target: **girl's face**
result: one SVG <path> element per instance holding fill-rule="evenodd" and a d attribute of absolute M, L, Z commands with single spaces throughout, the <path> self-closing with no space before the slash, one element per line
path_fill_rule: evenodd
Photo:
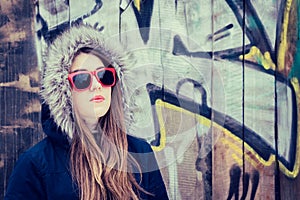
<path fill-rule="evenodd" d="M 111 87 L 103 86 L 99 83 L 93 74 L 92 79 L 91 87 L 87 89 L 82 91 L 78 91 L 72 88 L 72 98 L 75 109 L 77 109 L 80 116 L 86 123 L 90 130 L 95 130 L 99 118 L 105 115 L 109 109 L 111 102 Z M 74 72 L 83 71 L 88 71 L 90 72 L 105 67 L 102 61 L 96 56 L 92 54 L 81 53 L 75 57 L 71 66 L 70 70 L 70 74 Z"/>

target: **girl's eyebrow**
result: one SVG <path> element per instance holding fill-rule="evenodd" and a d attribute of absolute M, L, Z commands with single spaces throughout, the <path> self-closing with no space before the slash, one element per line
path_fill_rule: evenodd
<path fill-rule="evenodd" d="M 80 71 L 89 71 L 85 69 L 77 69 L 75 70 L 70 72 L 70 73 L 74 73 Z"/>
<path fill-rule="evenodd" d="M 70 73 L 74 73 L 80 71 L 89 71 L 86 69 L 77 69 L 75 70 L 70 72 Z M 96 70 L 100 69 L 105 68 L 105 66 L 101 66 L 95 69 Z"/>

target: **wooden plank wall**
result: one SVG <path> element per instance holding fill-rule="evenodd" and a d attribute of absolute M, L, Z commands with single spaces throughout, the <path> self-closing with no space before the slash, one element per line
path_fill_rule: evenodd
<path fill-rule="evenodd" d="M 120 41 L 123 47 L 135 56 L 136 62 L 129 66 L 126 73 L 128 90 L 124 94 L 126 99 L 130 100 L 131 108 L 125 112 L 131 113 L 132 123 L 127 122 L 129 133 L 148 140 L 156 154 L 170 198 L 175 200 L 184 199 L 300 199 L 299 165 L 300 121 L 299 60 L 299 0 L 269 0 L 265 1 L 249 0 L 210 0 L 168 1 L 140 0 L 128 1 L 90 0 L 81 2 L 58 0 L 39 0 L 0 1 L 0 199 L 3 199 L 9 176 L 19 155 L 44 137 L 40 125 L 39 74 L 41 68 L 42 52 L 58 33 L 68 28 L 73 23 L 87 23 L 96 25 L 109 42 Z"/>
<path fill-rule="evenodd" d="M 0 4 L 0 199 L 2 199 L 6 188 L 8 179 L 16 160 L 22 152 L 40 140 L 43 136 L 41 130 L 39 121 L 40 115 L 40 104 L 37 92 L 39 89 L 39 71 L 37 63 L 37 58 L 35 44 L 34 17 L 34 4 L 29 0 L 23 1 L 1 1 Z"/>

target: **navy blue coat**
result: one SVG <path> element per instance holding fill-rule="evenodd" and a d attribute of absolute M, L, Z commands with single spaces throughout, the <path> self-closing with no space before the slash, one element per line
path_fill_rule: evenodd
<path fill-rule="evenodd" d="M 70 147 L 67 138 L 55 125 L 52 119 L 50 118 L 43 123 L 43 127 L 47 137 L 21 155 L 17 162 L 10 178 L 5 197 L 5 200 L 27 199 L 34 200 L 51 199 L 56 200 L 60 199 L 67 200 L 79 199 L 78 190 L 77 186 L 72 180 L 69 168 L 69 151 Z M 153 196 L 142 193 L 140 195 L 140 199 L 156 199 L 163 200 L 168 198 L 165 186 L 160 172 L 157 167 L 157 163 L 151 148 L 149 144 L 144 141 L 128 135 L 129 152 L 137 153 L 135 157 L 142 169 L 142 175 L 141 186 L 147 191 L 155 195 Z M 140 174 L 134 174 L 139 184 L 140 178 Z M 147 153 L 147 156 L 143 157 L 143 153 Z"/>

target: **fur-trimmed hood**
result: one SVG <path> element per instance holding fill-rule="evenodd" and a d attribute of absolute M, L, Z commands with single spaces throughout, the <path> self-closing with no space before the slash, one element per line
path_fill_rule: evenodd
<path fill-rule="evenodd" d="M 44 69 L 43 69 L 40 94 L 43 102 L 49 106 L 50 114 L 56 124 L 70 139 L 73 137 L 74 129 L 74 122 L 72 114 L 71 88 L 68 79 L 68 72 L 75 54 L 78 50 L 84 47 L 93 48 L 97 48 L 102 52 L 104 56 L 110 59 L 112 65 L 116 70 L 123 91 L 122 76 L 124 66 L 129 59 L 128 55 L 117 53 L 117 50 L 120 46 L 110 44 L 106 44 L 103 34 L 94 28 L 88 25 L 78 25 L 72 27 L 57 38 L 48 48 L 43 57 Z M 126 105 L 125 99 L 123 100 L 125 107 Z"/>

